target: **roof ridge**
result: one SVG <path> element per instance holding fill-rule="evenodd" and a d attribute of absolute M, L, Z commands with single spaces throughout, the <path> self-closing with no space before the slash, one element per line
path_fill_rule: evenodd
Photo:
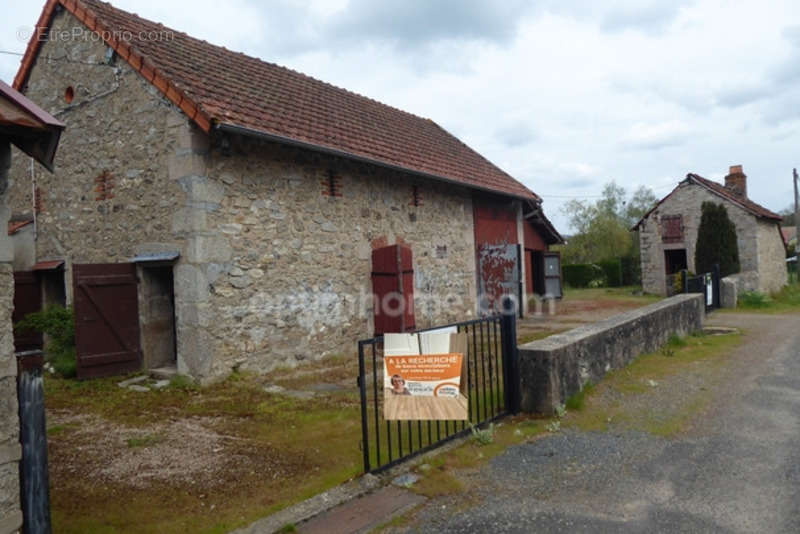
<path fill-rule="evenodd" d="M 116 11 L 129 14 L 144 22 L 157 25 L 191 40 L 202 43 L 214 48 L 221 49 L 240 56 L 252 61 L 256 61 L 265 65 L 277 68 L 331 88 L 359 98 L 367 100 L 382 107 L 422 120 L 432 120 L 380 101 L 374 98 L 334 84 L 284 65 L 266 60 L 260 57 L 248 54 L 238 50 L 230 49 L 223 45 L 216 44 L 201 38 L 195 37 L 185 32 L 141 16 L 136 13 L 123 10 L 104 0 L 76 0 L 91 9 L 92 2 L 101 3 Z M 94 13 L 97 18 L 108 24 L 106 20 Z"/>
<path fill-rule="evenodd" d="M 700 185 L 708 189 L 729 201 L 739 205 L 746 210 L 757 217 L 782 220 L 783 217 L 748 197 L 740 198 L 726 189 L 725 185 L 715 181 L 706 178 L 696 173 L 688 173 L 687 178 L 695 181 Z"/>
<path fill-rule="evenodd" d="M 298 143 L 312 150 L 333 150 L 344 156 L 391 167 L 432 179 L 457 183 L 467 187 L 519 198 L 541 200 L 533 191 L 432 120 L 279 64 L 215 44 L 115 7 L 104 0 L 47 0 L 14 82 L 16 89 L 23 86 L 41 48 L 47 30 L 59 5 L 90 30 L 104 33 L 102 41 L 203 130 L 208 132 L 221 125 L 235 126 L 256 134 L 264 134 L 282 142 Z M 171 31 L 170 39 L 148 37 L 147 31 Z"/>

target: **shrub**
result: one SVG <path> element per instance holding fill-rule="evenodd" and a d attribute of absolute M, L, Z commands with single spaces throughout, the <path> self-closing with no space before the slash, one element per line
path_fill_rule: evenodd
<path fill-rule="evenodd" d="M 582 288 L 589 287 L 595 281 L 600 280 L 602 285 L 604 277 L 603 270 L 598 265 L 592 264 L 572 264 L 572 265 L 563 265 L 562 270 L 565 285 L 575 288 Z"/>
<path fill-rule="evenodd" d="M 74 314 L 72 309 L 55 305 L 45 307 L 42 311 L 30 313 L 15 325 L 20 331 L 33 331 L 42 333 L 47 335 L 47 342 L 45 348 L 46 359 L 53 367 L 57 373 L 66 378 L 70 378 L 76 376 L 76 360 Z"/>
<path fill-rule="evenodd" d="M 621 287 L 623 284 L 623 279 L 622 264 L 620 259 L 611 259 L 598 262 L 597 264 L 603 271 L 605 282 L 608 287 Z"/>
<path fill-rule="evenodd" d="M 695 268 L 698 273 L 712 272 L 714 265 L 719 264 L 721 277 L 740 272 L 740 265 L 736 231 L 736 227 L 729 217 L 724 205 L 711 202 L 703 202 L 701 207 L 702 213 L 695 249 Z"/>
<path fill-rule="evenodd" d="M 630 255 L 620 258 L 622 277 L 622 286 L 628 286 L 637 285 L 641 284 L 641 260 L 639 256 Z"/>

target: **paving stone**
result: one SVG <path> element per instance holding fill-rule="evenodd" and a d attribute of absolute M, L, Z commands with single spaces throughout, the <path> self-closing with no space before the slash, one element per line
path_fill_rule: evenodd
<path fill-rule="evenodd" d="M 147 375 L 142 375 L 127 379 L 122 381 L 117 384 L 119 387 L 123 388 L 131 386 L 131 385 L 140 383 L 148 379 Z"/>

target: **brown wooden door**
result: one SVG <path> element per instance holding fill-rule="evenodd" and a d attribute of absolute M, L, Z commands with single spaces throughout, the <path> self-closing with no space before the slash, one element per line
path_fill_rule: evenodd
<path fill-rule="evenodd" d="M 404 332 L 415 330 L 413 260 L 411 248 L 401 245 L 393 245 L 373 250 L 372 255 L 372 281 L 374 300 L 374 319 L 375 335 Z"/>
<path fill-rule="evenodd" d="M 14 276 L 14 308 L 12 318 L 14 324 L 21 320 L 27 315 L 34 312 L 40 311 L 42 303 L 41 286 L 38 278 L 33 271 L 15 271 Z M 14 328 L 14 342 L 15 352 L 19 352 L 35 350 L 41 350 L 43 346 L 43 337 L 41 333 L 28 331 L 22 332 Z"/>
<path fill-rule="evenodd" d="M 135 264 L 87 264 L 73 266 L 73 279 L 76 335 L 77 371 L 78 378 L 89 378 L 122 374 L 140 369 L 142 360 L 140 347 L 137 278 Z"/>

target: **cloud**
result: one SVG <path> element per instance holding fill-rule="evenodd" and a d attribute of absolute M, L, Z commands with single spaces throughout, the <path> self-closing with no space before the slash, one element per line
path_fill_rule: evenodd
<path fill-rule="evenodd" d="M 506 124 L 495 131 L 495 137 L 509 148 L 513 148 L 526 145 L 538 138 L 538 134 L 528 122 L 522 121 L 519 121 Z"/>
<path fill-rule="evenodd" d="M 623 141 L 627 145 L 635 148 L 648 149 L 656 149 L 683 144 L 689 132 L 689 127 L 681 121 L 675 119 L 666 121 L 654 123 L 639 122 L 632 125 L 629 130 Z"/>
<path fill-rule="evenodd" d="M 324 34 L 335 41 L 362 44 L 366 41 L 375 41 L 393 44 L 399 49 L 415 50 L 436 42 L 449 41 L 474 40 L 502 44 L 510 43 L 516 35 L 517 27 L 525 2 L 518 0 L 507 0 L 497 3 L 489 3 L 479 0 L 351 0 L 343 10 L 335 14 L 325 23 Z"/>

